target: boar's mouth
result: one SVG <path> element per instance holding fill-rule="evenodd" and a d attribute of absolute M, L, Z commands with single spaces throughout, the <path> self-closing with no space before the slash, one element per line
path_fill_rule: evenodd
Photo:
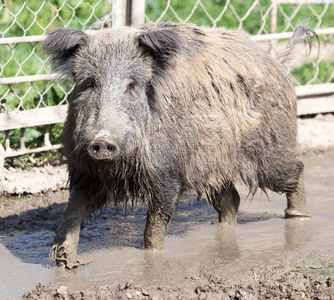
<path fill-rule="evenodd" d="M 118 142 L 114 139 L 108 135 L 97 136 L 89 145 L 88 148 L 88 152 L 91 157 L 95 160 L 97 160 L 110 161 L 114 159 L 118 156 L 120 152 L 120 148 Z"/>

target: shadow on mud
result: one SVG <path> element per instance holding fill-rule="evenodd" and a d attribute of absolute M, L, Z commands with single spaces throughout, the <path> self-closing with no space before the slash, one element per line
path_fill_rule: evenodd
<path fill-rule="evenodd" d="M 45 266 L 51 266 L 48 256 L 49 251 L 53 243 L 54 233 L 60 218 L 65 208 L 66 203 L 55 203 L 45 207 L 27 210 L 19 214 L 15 214 L 0 218 L 0 238 L 1 242 L 12 254 L 25 263 L 41 264 Z M 123 208 L 114 206 L 110 203 L 100 211 L 94 213 L 83 221 L 78 250 L 79 254 L 105 248 L 115 248 L 126 247 L 143 248 L 143 235 L 146 217 L 146 209 L 144 205 L 139 205 L 133 209 L 129 208 L 125 211 Z M 193 230 L 197 229 L 202 225 L 212 224 L 217 227 L 217 212 L 203 199 L 200 201 L 192 200 L 191 196 L 184 196 L 181 200 L 179 206 L 170 226 L 168 233 L 169 236 L 186 236 Z M 239 212 L 238 224 L 243 224 L 276 218 L 278 216 L 271 214 L 248 214 Z"/>

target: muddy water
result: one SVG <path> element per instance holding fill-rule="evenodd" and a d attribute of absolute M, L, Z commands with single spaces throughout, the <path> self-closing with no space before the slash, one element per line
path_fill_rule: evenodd
<path fill-rule="evenodd" d="M 316 252 L 334 249 L 334 153 L 328 153 L 324 155 L 311 155 L 304 158 L 306 169 L 305 180 L 309 211 L 315 218 L 302 220 L 284 219 L 283 214 L 286 203 L 284 196 L 271 193 L 267 196 L 259 192 L 252 200 L 248 199 L 246 189 L 238 188 L 242 198 L 237 229 L 223 229 L 218 226 L 216 212 L 203 201 L 199 202 L 193 201 L 191 196 L 182 199 L 166 239 L 164 252 L 142 251 L 145 216 L 145 208 L 136 208 L 134 214 L 130 211 L 124 212 L 111 207 L 85 221 L 82 231 L 78 252 L 90 258 L 93 262 L 86 266 L 70 271 L 55 268 L 48 261 L 48 251 L 51 246 L 59 214 L 65 207 L 61 201 L 44 208 L 31 209 L 18 216 L 14 214 L 0 219 L 0 298 L 18 298 L 24 293 L 32 289 L 39 282 L 46 284 L 50 282 L 56 285 L 67 285 L 71 291 L 83 289 L 93 284 L 116 286 L 131 281 L 148 286 L 183 286 L 186 278 L 212 274 L 219 276 L 241 275 L 254 266 L 281 263 L 293 263 Z"/>

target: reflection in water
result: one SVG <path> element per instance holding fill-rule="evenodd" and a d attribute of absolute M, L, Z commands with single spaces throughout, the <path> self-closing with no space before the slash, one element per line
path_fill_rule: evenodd
<path fill-rule="evenodd" d="M 218 226 L 215 231 L 214 237 L 212 242 L 210 243 L 202 250 L 203 254 L 210 263 L 207 267 L 210 269 L 210 264 L 213 269 L 222 269 L 227 266 L 235 264 L 242 254 L 241 253 L 238 244 L 238 240 L 235 228 L 230 228 L 222 227 Z"/>
<path fill-rule="evenodd" d="M 285 230 L 286 250 L 291 251 L 292 251 L 301 247 L 311 242 L 312 236 L 312 229 L 313 231 L 312 222 L 313 221 L 310 217 L 309 219 L 303 218 L 305 219 L 289 219 L 285 220 Z"/>

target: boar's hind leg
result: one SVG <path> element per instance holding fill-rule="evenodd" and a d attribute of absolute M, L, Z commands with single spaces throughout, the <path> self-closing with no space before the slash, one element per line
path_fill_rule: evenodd
<path fill-rule="evenodd" d="M 56 236 L 54 240 L 54 244 L 50 251 L 50 259 L 56 262 L 57 266 L 62 266 L 71 269 L 76 267 L 83 263 L 79 261 L 77 254 L 77 247 L 79 240 L 80 227 L 83 219 L 87 214 L 87 208 L 85 203 L 88 203 L 86 197 L 81 191 L 77 191 L 74 186 L 71 190 L 69 201 L 63 215 L 56 232 Z"/>
<path fill-rule="evenodd" d="M 228 188 L 221 189 L 221 191 L 212 193 L 210 199 L 211 197 L 212 204 L 215 209 L 218 213 L 218 218 L 219 222 L 223 225 L 231 225 L 235 226 L 237 223 L 237 214 L 240 202 L 240 197 L 238 193 L 233 184 L 230 184 Z"/>
<path fill-rule="evenodd" d="M 304 186 L 304 180 L 303 163 L 299 161 L 297 163 L 299 167 L 299 175 L 298 180 L 297 187 L 296 191 L 286 193 L 287 199 L 287 209 L 285 209 L 285 216 L 286 218 L 297 217 L 309 217 L 311 216 L 307 213 L 306 206 L 306 200 Z"/>

